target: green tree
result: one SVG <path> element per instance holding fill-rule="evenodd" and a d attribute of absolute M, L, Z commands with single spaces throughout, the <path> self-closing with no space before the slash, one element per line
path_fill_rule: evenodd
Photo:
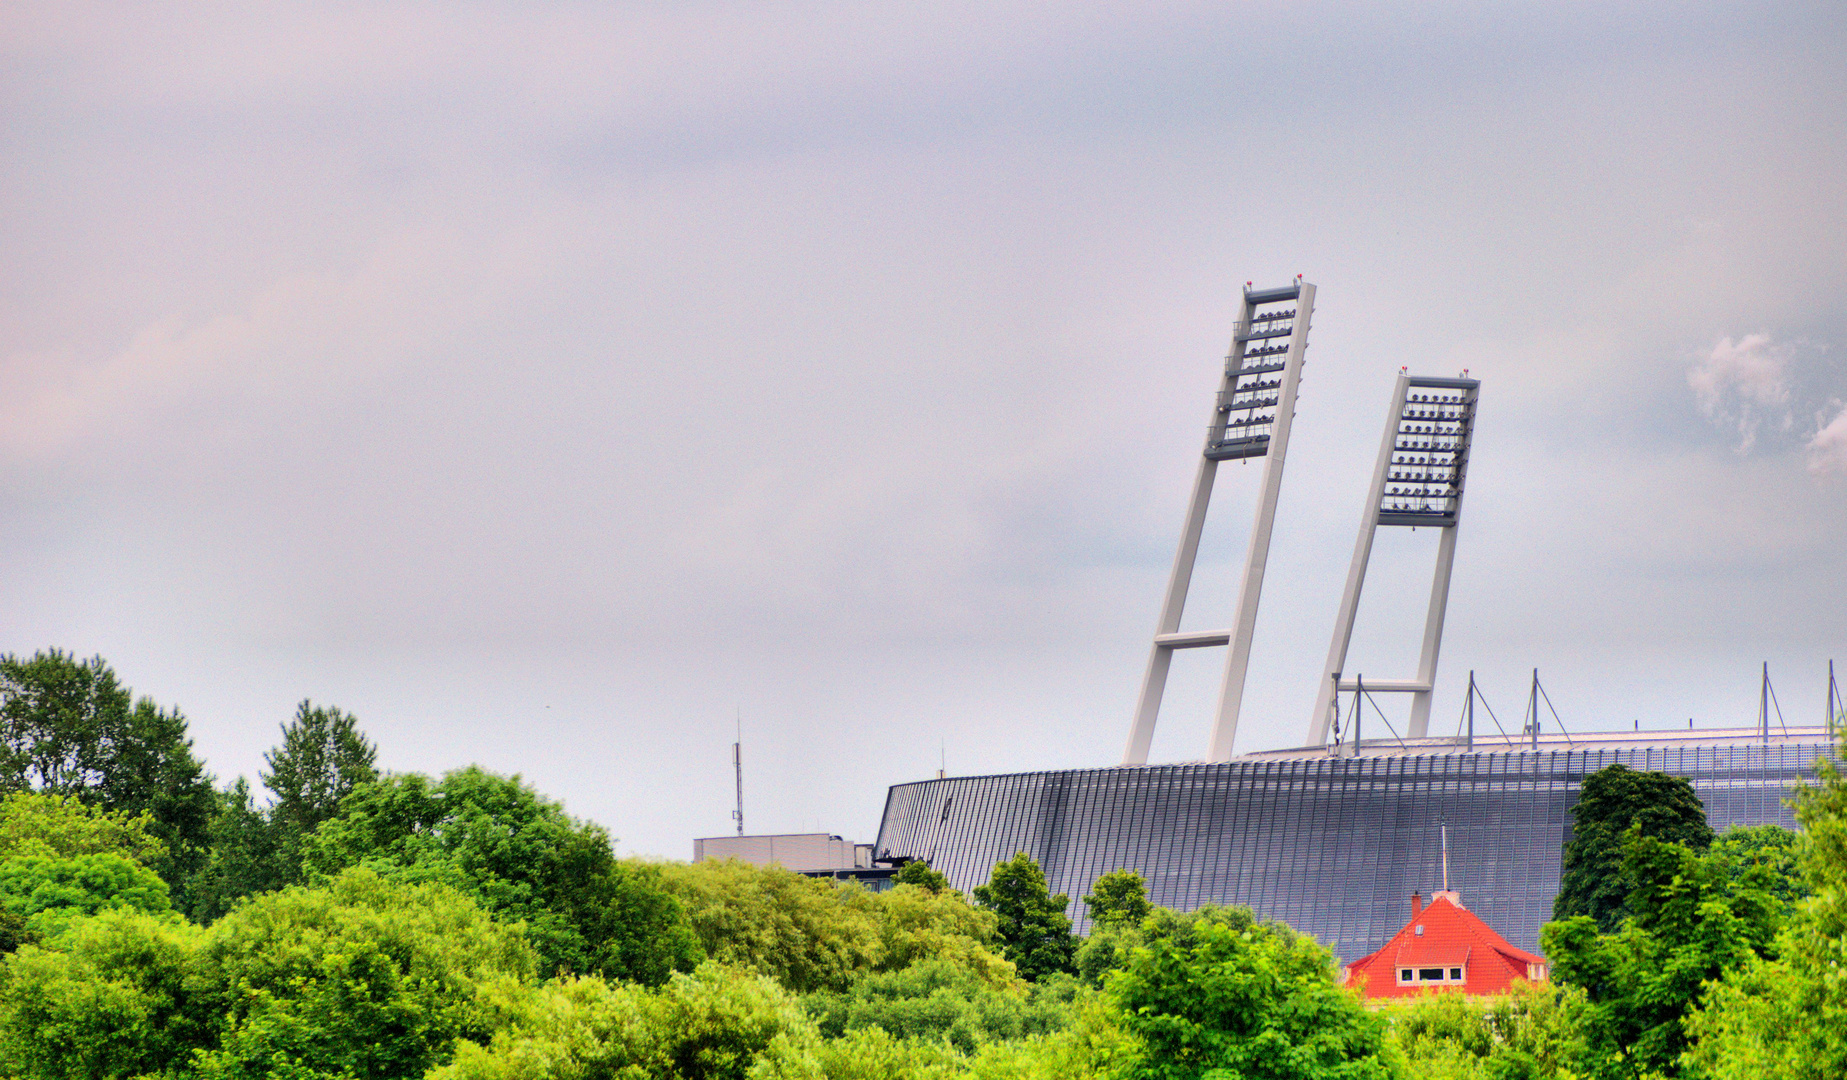
<path fill-rule="evenodd" d="M 22 919 L 30 935 L 46 939 L 61 933 L 73 919 L 107 909 L 124 908 L 155 914 L 171 910 L 168 886 L 159 876 L 135 861 L 110 851 L 64 858 L 26 856 L 0 861 L 0 908 Z"/>
<path fill-rule="evenodd" d="M 898 884 L 914 885 L 934 893 L 953 891 L 947 876 L 931 868 L 928 862 L 923 860 L 913 860 L 904 864 L 894 876 L 894 881 Z"/>
<path fill-rule="evenodd" d="M 689 974 L 677 974 L 661 988 L 611 984 L 599 979 L 566 978 L 536 988 L 503 980 L 483 996 L 499 1017 L 491 1039 L 459 1043 L 453 1062 L 432 1072 L 428 1080 L 583 1080 L 601 1076 L 619 1080 L 742 1080 L 746 1077 L 819 1077 L 811 1067 L 818 1039 L 793 996 L 764 975 L 708 963 Z"/>
<path fill-rule="evenodd" d="M 998 915 L 998 933 L 1003 955 L 1014 963 L 1022 977 L 1033 982 L 1055 972 L 1074 972 L 1074 957 L 1077 945 L 1066 910 L 1068 899 L 1064 894 L 1050 895 L 1043 872 L 1035 860 L 1022 851 L 1011 859 L 997 864 L 988 884 L 974 888 L 976 903 Z"/>
<path fill-rule="evenodd" d="M 212 785 L 192 751 L 184 716 L 158 708 L 149 698 L 135 701 L 100 656 L 84 662 L 55 649 L 25 659 L 9 654 L 0 657 L 0 790 L 41 792 L 75 797 L 86 804 L 133 817 L 149 815 L 148 831 L 163 842 L 166 850 L 148 863 L 172 885 L 179 888 L 203 863 L 215 800 Z"/>
<path fill-rule="evenodd" d="M 362 864 L 405 881 L 442 881 L 473 896 L 499 919 L 523 921 L 546 974 L 574 971 L 658 983 L 675 970 L 690 969 L 700 958 L 697 939 L 654 866 L 616 860 L 604 829 L 569 817 L 558 804 L 540 796 L 516 778 L 499 777 L 473 767 L 446 775 L 439 783 L 419 775 L 395 776 L 357 787 L 341 801 L 339 812 L 304 840 L 304 867 L 321 875 Z"/>
<path fill-rule="evenodd" d="M 1554 902 L 1554 919 L 1588 915 L 1603 933 L 1615 932 L 1627 910 L 1623 907 L 1631 886 L 1622 873 L 1624 836 L 1633 825 L 1645 836 L 1704 850 L 1714 837 L 1703 806 L 1687 780 L 1663 773 L 1639 771 L 1617 764 L 1587 775 L 1583 783 L 1578 801 L 1572 810 L 1572 835 L 1564 853 L 1560 890 Z"/>
<path fill-rule="evenodd" d="M 1626 834 L 1621 872 L 1633 885 L 1624 905 L 1631 914 L 1615 934 L 1602 934 L 1589 915 L 1549 923 L 1542 929 L 1541 946 L 1557 981 L 1583 989 L 1582 1027 L 1593 1075 L 1610 1078 L 1678 1074 L 1681 1056 L 1689 1047 L 1687 1017 L 1706 984 L 1728 971 L 1747 967 L 1769 951 L 1786 906 L 1772 894 L 1773 871 L 1759 864 L 1747 868 L 1734 880 L 1721 860 L 1687 846 L 1644 836 L 1638 823 Z"/>
<path fill-rule="evenodd" d="M 1139 872 L 1131 870 L 1116 870 L 1103 875 L 1094 882 L 1090 893 L 1082 898 L 1094 925 L 1119 924 L 1138 924 L 1152 912 L 1152 906 L 1147 898 L 1145 881 Z"/>
<path fill-rule="evenodd" d="M 868 893 L 859 886 L 806 877 L 779 867 L 756 867 L 735 860 L 663 865 L 666 881 L 679 899 L 706 955 L 717 962 L 757 970 L 795 993 L 844 989 L 859 975 L 876 967 L 883 955 L 879 924 Z"/>
<path fill-rule="evenodd" d="M 201 930 L 171 916 L 158 917 L 123 907 L 77 922 L 55 948 L 26 945 L 4 960 L 5 993 L 0 995 L 0 1074 L 25 1080 L 68 1080 L 92 1077 L 183 1076 L 193 1053 L 210 1045 L 210 1032 L 186 982 Z"/>
<path fill-rule="evenodd" d="M 901 1038 L 949 1042 L 964 1053 L 972 1053 L 980 1043 L 1046 1034 L 1068 1027 L 1074 1018 L 1071 1002 L 1046 993 L 1029 994 L 1024 984 L 999 989 L 966 967 L 949 960 L 927 960 L 901 970 L 866 975 L 844 992 L 823 992 L 807 996 L 802 1003 L 825 1037 L 837 1038 L 851 1031 L 874 1026 Z"/>
<path fill-rule="evenodd" d="M 295 887 L 253 898 L 216 923 L 203 937 L 186 974 L 196 1014 L 211 1023 L 214 1044 L 198 1053 L 194 1067 L 200 1078 L 324 1077 L 357 1080 L 415 1077 L 448 1060 L 458 1038 L 486 1039 L 494 1018 L 478 991 L 497 980 L 529 978 L 534 956 L 517 929 L 497 924 L 470 898 L 439 884 L 399 884 L 357 867 L 316 888 Z"/>
<path fill-rule="evenodd" d="M 1142 1050 L 1124 1075 L 1147 1080 L 1197 1080 L 1204 1077 L 1261 1077 L 1267 1080 L 1384 1079 L 1395 1075 L 1395 1049 L 1387 1044 L 1384 1018 L 1368 1010 L 1354 993 L 1335 984 L 1336 960 L 1323 947 L 1279 924 L 1257 924 L 1247 916 L 1233 921 L 1196 920 L 1179 935 L 1156 935 L 1132 951 L 1126 966 L 1109 977 L 1106 988 L 1124 1029 L 1141 1040 Z"/>
<path fill-rule="evenodd" d="M 1687 1019 L 1687 1029 L 1696 1041 L 1685 1057 L 1693 1073 L 1718 1080 L 1756 1080 L 1764 1076 L 1802 1080 L 1832 1080 L 1847 1074 L 1847 945 L 1847 781 L 1833 761 L 1818 761 L 1816 779 L 1796 792 L 1796 815 L 1803 828 L 1797 861 L 1808 898 L 1802 902 L 1777 939 L 1773 955 L 1728 970 L 1710 991 L 1700 1010 Z"/>
<path fill-rule="evenodd" d="M 24 856 L 67 858 L 85 854 L 116 853 L 145 864 L 154 862 L 166 851 L 165 845 L 151 833 L 152 817 L 145 813 L 135 816 L 90 806 L 73 797 L 15 792 L 0 802 L 0 860 Z"/>
<path fill-rule="evenodd" d="M 278 829 L 273 828 L 269 814 L 254 804 L 248 781 L 241 777 L 229 788 L 217 794 L 218 806 L 210 832 L 210 856 L 189 882 L 186 892 L 190 916 L 200 923 L 210 923 L 225 914 L 243 897 L 277 889 L 301 879 L 299 856 L 284 854 Z"/>
<path fill-rule="evenodd" d="M 264 756 L 269 769 L 259 774 L 262 783 L 276 795 L 271 818 L 295 843 L 337 812 L 340 802 L 358 786 L 378 779 L 375 763 L 376 749 L 358 729 L 355 718 L 337 708 L 313 706 L 310 700 L 302 700 L 293 721 L 281 728 L 283 742 Z"/>
<path fill-rule="evenodd" d="M 1391 1038 L 1405 1056 L 1407 1075 L 1432 1080 L 1519 1080 L 1574 1077 L 1585 1053 L 1575 1020 L 1581 992 L 1554 984 L 1517 982 L 1509 992 L 1486 998 L 1446 993 L 1399 999 L 1384 1006 L 1391 1028 Z"/>

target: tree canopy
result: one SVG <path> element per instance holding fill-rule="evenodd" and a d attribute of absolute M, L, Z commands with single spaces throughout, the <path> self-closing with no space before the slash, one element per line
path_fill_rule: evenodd
<path fill-rule="evenodd" d="M 1714 837 L 1702 804 L 1687 780 L 1658 772 L 1637 771 L 1617 763 L 1585 776 L 1578 801 L 1572 809 L 1571 837 L 1564 852 L 1560 890 L 1554 902 L 1554 919 L 1583 915 L 1590 917 L 1604 934 L 1615 931 L 1623 918 L 1630 885 L 1623 875 L 1623 837 L 1634 825 L 1642 835 L 1703 850 Z"/>
<path fill-rule="evenodd" d="M 1183 934 L 1158 934 L 1132 951 L 1126 965 L 1108 979 L 1105 991 L 1118 1008 L 1123 1027 L 1141 1040 L 1141 1050 L 1127 1074 L 1141 1080 L 1198 1080 L 1202 1077 L 1262 1077 L 1268 1080 L 1323 1080 L 1327 1078 L 1386 1080 L 1396 1074 L 1383 1018 L 1368 1010 L 1353 992 L 1336 984 L 1335 957 L 1315 942 L 1278 924 L 1260 924 L 1246 918 L 1195 920 Z"/>
<path fill-rule="evenodd" d="M 1090 893 L 1082 897 L 1093 924 L 1138 924 L 1152 912 L 1152 906 L 1147 898 L 1145 881 L 1140 873 L 1132 870 L 1116 870 L 1103 875 L 1096 880 Z"/>
<path fill-rule="evenodd" d="M 89 805 L 135 817 L 148 815 L 147 831 L 160 840 L 166 850 L 149 858 L 149 865 L 177 889 L 205 860 L 215 802 L 211 782 L 193 753 L 185 719 L 179 712 L 162 710 L 146 697 L 136 701 L 100 656 L 83 662 L 55 648 L 24 659 L 11 654 L 0 656 L 0 792 L 34 791 L 74 797 Z"/>
<path fill-rule="evenodd" d="M 605 830 L 569 817 L 558 804 L 540 796 L 520 780 L 469 767 L 434 781 L 420 775 L 393 776 L 357 787 L 341 801 L 339 812 L 304 840 L 304 866 L 322 876 L 359 864 L 408 881 L 443 881 L 471 895 L 501 919 L 523 921 L 545 972 L 594 972 L 658 983 L 675 970 L 689 969 L 700 958 L 696 940 L 653 867 L 617 861 Z"/>
<path fill-rule="evenodd" d="M 1015 964 L 1022 977 L 1032 982 L 1054 973 L 1075 971 L 1074 959 L 1077 946 L 1065 908 L 1069 900 L 1064 894 L 1050 895 L 1044 875 L 1036 861 L 1022 851 L 1009 860 L 997 864 L 989 882 L 974 889 L 977 904 L 998 916 L 998 933 L 1003 955 Z"/>

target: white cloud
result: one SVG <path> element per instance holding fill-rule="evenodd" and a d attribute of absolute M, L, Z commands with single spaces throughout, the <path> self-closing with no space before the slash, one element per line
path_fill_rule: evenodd
<path fill-rule="evenodd" d="M 1790 399 L 1787 372 L 1791 348 L 1786 344 L 1777 344 L 1765 333 L 1747 335 L 1734 342 L 1730 336 L 1719 339 L 1687 376 L 1703 413 L 1720 423 L 1737 426 L 1740 453 L 1753 448 L 1760 423 L 1767 419 L 1787 430 L 1793 423 L 1788 407 Z"/>
<path fill-rule="evenodd" d="M 1809 454 L 1808 467 L 1811 473 L 1818 475 L 1836 472 L 1847 473 L 1847 404 L 1837 401 L 1832 403 L 1838 410 L 1832 420 L 1821 426 L 1817 433 L 1806 445 Z"/>

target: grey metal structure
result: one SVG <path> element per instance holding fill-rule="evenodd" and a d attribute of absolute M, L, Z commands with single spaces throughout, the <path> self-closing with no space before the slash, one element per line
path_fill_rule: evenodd
<path fill-rule="evenodd" d="M 1584 775 L 1614 763 L 1688 777 L 1714 825 L 1794 823 L 1785 801 L 1794 785 L 1833 745 L 1823 728 L 1792 729 L 1765 744 L 1758 730 L 1631 733 L 1542 737 L 1535 753 L 1526 735 L 1476 739 L 1473 752 L 1450 739 L 1371 743 L 1362 757 L 1333 757 L 1322 747 L 1245 756 L 1229 762 L 1075 770 L 930 780 L 891 787 L 876 844 L 881 855 L 924 858 L 964 892 L 987 881 L 996 863 L 1024 850 L 1041 864 L 1052 892 L 1073 898 L 1068 911 L 1081 930 L 1087 929 L 1082 897 L 1101 874 L 1126 867 L 1143 873 L 1153 903 L 1187 911 L 1208 903 L 1244 905 L 1314 936 L 1350 961 L 1375 950 L 1402 927 L 1409 893 L 1434 888 L 1441 879 L 1441 825 L 1447 822 L 1451 877 L 1474 911 L 1516 946 L 1536 951 L 1540 926 L 1550 918 L 1571 818 Z"/>
<path fill-rule="evenodd" d="M 1308 745 L 1326 745 L 1341 691 L 1357 691 L 1361 684 L 1357 677 L 1342 678 L 1376 529 L 1383 526 L 1427 526 L 1442 529 L 1416 677 L 1406 680 L 1364 679 L 1365 691 L 1410 693 L 1413 697 L 1407 736 L 1420 739 L 1426 735 L 1452 571 L 1479 388 L 1477 379 L 1411 377 L 1400 370 L 1388 412 L 1383 440 L 1363 513 L 1355 550 L 1309 728 Z"/>
<path fill-rule="evenodd" d="M 1208 758 L 1223 761 L 1231 757 L 1313 305 L 1316 287 L 1299 279 L 1282 288 L 1253 291 L 1246 286 L 1205 442 L 1124 757 L 1125 765 L 1146 763 L 1174 649 L 1228 646 Z M 1219 462 L 1256 457 L 1266 459 L 1249 549 L 1238 596 L 1234 626 L 1228 630 L 1181 632 L 1181 622 Z"/>

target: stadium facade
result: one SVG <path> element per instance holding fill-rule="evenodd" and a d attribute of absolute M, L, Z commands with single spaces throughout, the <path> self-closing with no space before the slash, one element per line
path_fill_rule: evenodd
<path fill-rule="evenodd" d="M 1712 826 L 1795 823 L 1787 802 L 1794 786 L 1832 746 L 1820 728 L 1765 735 L 1756 730 L 1547 737 L 1465 748 L 1440 740 L 1362 747 L 1360 756 L 1334 756 L 1324 747 L 1251 755 L 1227 761 L 944 778 L 891 787 L 876 844 L 881 855 L 925 859 L 964 892 L 987 881 L 996 863 L 1024 850 L 1040 863 L 1053 893 L 1065 893 L 1079 931 L 1087 930 L 1082 897 L 1099 875 L 1119 868 L 1142 872 L 1153 903 L 1185 911 L 1207 904 L 1240 905 L 1311 934 L 1349 961 L 1378 949 L 1402 926 L 1411 892 L 1437 889 L 1442 879 L 1439 827 L 1448 824 L 1451 881 L 1470 909 L 1517 946 L 1536 952 L 1540 927 L 1551 915 L 1573 808 L 1584 776 L 1614 763 L 1686 777 L 1704 803 Z"/>

